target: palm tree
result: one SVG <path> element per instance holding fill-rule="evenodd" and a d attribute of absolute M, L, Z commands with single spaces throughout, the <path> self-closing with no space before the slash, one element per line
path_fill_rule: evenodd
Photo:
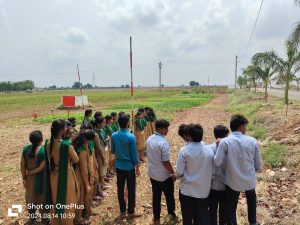
<path fill-rule="evenodd" d="M 287 60 L 285 60 L 279 57 L 277 59 L 276 68 L 279 75 L 278 76 L 279 79 L 284 81 L 285 85 L 285 96 L 284 101 L 285 99 L 285 104 L 288 104 L 289 100 L 288 95 L 290 84 L 294 79 L 295 81 L 295 76 L 298 71 L 300 71 L 300 52 L 297 52 L 292 43 L 288 42 L 287 42 L 286 46 L 287 50 Z"/>
<path fill-rule="evenodd" d="M 244 76 L 239 76 L 237 79 L 237 84 L 239 85 L 240 89 L 248 87 L 247 86 L 247 78 Z"/>
<path fill-rule="evenodd" d="M 274 50 L 266 52 L 258 53 L 257 53 L 252 57 L 251 61 L 253 65 L 254 65 L 256 69 L 255 69 L 257 73 L 262 80 L 264 84 L 265 92 L 265 100 L 267 101 L 268 96 L 268 92 L 267 89 L 270 82 L 271 77 L 275 74 L 276 70 L 276 65 L 277 55 Z"/>
<path fill-rule="evenodd" d="M 300 20 L 296 25 L 293 31 L 290 36 L 288 41 L 292 43 L 294 48 L 298 49 L 300 42 Z M 295 4 L 298 6 L 300 6 L 300 0 L 294 0 Z"/>
<path fill-rule="evenodd" d="M 256 93 L 257 83 L 257 82 L 260 78 L 259 74 L 258 74 L 256 66 L 252 64 L 253 65 L 250 65 L 243 69 L 243 75 L 248 78 L 247 79 L 249 84 L 249 91 L 253 85 L 254 88 L 254 93 Z"/>

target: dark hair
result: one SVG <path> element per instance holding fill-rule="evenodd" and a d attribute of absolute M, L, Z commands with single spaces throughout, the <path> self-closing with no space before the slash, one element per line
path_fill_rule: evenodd
<path fill-rule="evenodd" d="M 241 126 L 242 126 L 249 123 L 246 117 L 242 115 L 238 114 L 234 114 L 236 115 L 232 115 L 230 122 L 230 128 L 232 132 L 237 131 L 240 127 Z"/>
<path fill-rule="evenodd" d="M 193 142 L 201 142 L 203 138 L 203 129 L 201 125 L 199 124 L 191 124 L 189 125 L 188 126 L 189 134 Z"/>
<path fill-rule="evenodd" d="M 214 127 L 214 135 L 216 139 L 220 138 L 224 138 L 225 137 L 229 134 L 229 130 L 226 126 L 222 125 L 218 125 Z"/>
<path fill-rule="evenodd" d="M 50 145 L 50 166 L 51 170 L 53 170 L 55 166 L 54 161 L 52 155 L 53 146 L 54 138 L 56 138 L 58 134 L 58 132 L 66 126 L 66 121 L 61 119 L 59 119 L 54 121 L 53 121 L 51 126 L 51 130 Z"/>
<path fill-rule="evenodd" d="M 84 130 L 86 131 L 81 131 L 78 136 L 74 139 L 72 143 L 75 148 L 80 147 L 78 146 L 83 146 L 85 141 L 90 141 L 94 139 L 95 137 L 95 135 L 93 131 L 91 130 Z"/>
<path fill-rule="evenodd" d="M 141 111 L 137 111 L 136 116 L 135 114 L 135 118 L 136 118 L 142 114 L 142 112 Z"/>
<path fill-rule="evenodd" d="M 157 120 L 155 124 L 156 128 L 157 129 L 164 128 L 168 128 L 170 125 L 170 123 L 164 119 L 159 119 L 161 120 Z"/>
<path fill-rule="evenodd" d="M 100 117 L 100 118 L 95 119 L 94 123 L 94 127 L 95 127 L 100 124 L 104 122 L 105 120 L 105 118 L 104 117 Z"/>
<path fill-rule="evenodd" d="M 179 127 L 178 131 L 178 135 L 182 137 L 191 135 L 189 133 L 189 129 L 187 124 L 181 124 Z"/>
<path fill-rule="evenodd" d="M 89 122 L 90 123 L 85 123 L 81 125 L 80 129 L 83 130 L 83 129 L 86 130 L 92 130 L 93 128 L 92 124 Z"/>
<path fill-rule="evenodd" d="M 95 111 L 94 118 L 95 119 L 102 117 L 102 112 L 98 111 L 96 113 Z"/>
<path fill-rule="evenodd" d="M 117 116 L 117 113 L 116 112 L 112 112 L 111 115 L 113 117 Z"/>
<path fill-rule="evenodd" d="M 35 154 L 35 152 L 38 146 L 43 139 L 43 137 L 42 132 L 38 130 L 35 130 L 31 132 L 29 136 L 29 139 L 32 145 L 30 149 L 27 154 L 29 158 L 34 158 Z"/>
<path fill-rule="evenodd" d="M 144 108 L 139 108 L 138 111 L 143 112 L 141 113 L 145 112 L 145 109 Z"/>
<path fill-rule="evenodd" d="M 119 112 L 118 116 L 121 117 L 119 116 L 126 115 L 126 113 L 122 111 L 123 112 Z"/>
<path fill-rule="evenodd" d="M 106 115 L 105 117 L 106 121 L 108 121 L 112 119 L 112 116 L 110 115 Z"/>
<path fill-rule="evenodd" d="M 147 111 L 148 110 L 150 110 L 150 107 L 146 106 L 144 109 Z"/>
<path fill-rule="evenodd" d="M 66 120 L 67 127 L 72 127 L 72 123 L 68 120 Z"/>
<path fill-rule="evenodd" d="M 92 109 L 88 109 L 86 110 L 85 111 L 85 116 L 87 116 L 91 114 L 92 114 Z"/>
<path fill-rule="evenodd" d="M 127 115 L 121 115 L 118 119 L 118 121 L 120 128 L 125 129 L 129 127 L 127 127 L 128 125 L 128 121 L 129 123 L 130 117 Z"/>
<path fill-rule="evenodd" d="M 76 119 L 75 117 L 72 117 L 68 118 L 68 121 L 72 123 L 73 123 L 77 120 Z"/>

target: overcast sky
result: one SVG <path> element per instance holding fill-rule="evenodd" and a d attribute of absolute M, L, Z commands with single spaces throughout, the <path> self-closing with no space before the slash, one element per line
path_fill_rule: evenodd
<path fill-rule="evenodd" d="M 37 86 L 43 87 L 55 84 L 61 86 L 72 85 L 77 79 L 76 66 L 78 62 L 83 83 L 93 83 L 93 72 L 95 76 L 95 84 L 101 86 L 119 86 L 130 82 L 129 53 L 129 36 L 133 37 L 133 72 L 135 85 L 149 86 L 158 85 L 158 62 L 162 60 L 162 82 L 167 85 L 175 85 L 188 84 L 190 80 L 196 80 L 203 84 L 207 83 L 209 75 L 211 84 L 232 84 L 234 79 L 234 62 L 236 53 L 240 58 L 239 69 L 245 67 L 254 53 L 274 49 L 283 57 L 285 56 L 284 43 L 295 23 L 300 20 L 300 8 L 295 7 L 292 0 L 265 0 L 258 23 L 249 48 L 245 53 L 246 46 L 260 5 L 261 0 L 213 0 L 207 1 L 175 0 L 46 0 L 0 0 L 0 81 L 13 81 L 29 79 L 33 80 Z"/>

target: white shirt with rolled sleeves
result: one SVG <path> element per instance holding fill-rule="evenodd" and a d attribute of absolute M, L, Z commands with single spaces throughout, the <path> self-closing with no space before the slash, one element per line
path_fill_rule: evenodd
<path fill-rule="evenodd" d="M 160 134 L 155 132 L 154 134 L 150 136 L 147 140 L 147 156 L 148 172 L 148 176 L 153 179 L 161 182 L 166 180 L 172 176 L 170 174 L 164 166 L 163 162 L 168 161 L 170 161 L 170 146 L 168 142 L 164 136 Z"/>
<path fill-rule="evenodd" d="M 224 163 L 223 163 L 219 166 L 214 165 L 213 175 L 212 178 L 211 189 L 218 191 L 224 191 L 225 189 L 225 172 Z M 217 150 L 217 145 L 216 143 L 212 143 L 214 144 L 206 145 L 211 148 L 215 155 Z"/>
<path fill-rule="evenodd" d="M 216 156 L 215 154 L 214 161 L 216 166 L 220 166 L 224 159 L 225 171 L 225 184 L 235 191 L 243 192 L 247 190 L 253 190 L 256 186 L 256 172 L 261 170 L 261 156 L 258 144 L 255 138 L 245 135 L 240 132 L 235 131 L 227 137 L 221 140 L 218 146 Z"/>
<path fill-rule="evenodd" d="M 184 195 L 196 198 L 207 198 L 209 194 L 211 186 L 211 182 L 214 164 L 213 160 L 214 154 L 212 150 L 207 146 L 202 143 L 192 142 L 188 142 L 188 144 L 181 148 L 177 161 L 176 168 L 176 173 L 179 178 L 180 176 L 180 192 Z"/>

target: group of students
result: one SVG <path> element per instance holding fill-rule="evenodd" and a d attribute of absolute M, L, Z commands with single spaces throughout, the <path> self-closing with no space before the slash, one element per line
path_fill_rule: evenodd
<path fill-rule="evenodd" d="M 93 117 L 91 109 L 85 110 L 84 118 L 79 131 L 76 127 L 76 118 L 70 117 L 67 121 L 59 119 L 52 122 L 50 140 L 45 141 L 42 132 L 38 130 L 32 131 L 29 136 L 30 144 L 26 145 L 22 152 L 21 163 L 21 171 L 25 193 L 25 199 L 28 207 L 29 217 L 27 224 L 33 224 L 39 215 L 43 224 L 49 224 L 56 225 L 90 224 L 90 218 L 93 213 L 92 208 L 97 207 L 107 195 L 105 192 L 109 187 L 109 183 L 115 174 L 115 157 L 112 151 L 112 143 L 111 138 L 113 134 L 120 130 L 118 122 L 118 117 L 127 116 L 125 112 L 118 113 L 113 112 L 109 115 L 103 116 L 101 112 L 95 112 Z M 153 109 L 147 107 L 138 109 L 135 119 L 135 132 L 139 138 L 141 146 L 143 141 L 153 131 L 155 116 Z M 36 214 L 37 208 L 41 214 Z M 141 152 L 145 148 L 140 148 Z"/>
<path fill-rule="evenodd" d="M 261 171 L 261 156 L 257 141 L 252 137 L 246 135 L 248 120 L 242 115 L 237 114 L 231 117 L 230 124 L 231 134 L 225 125 L 217 125 L 214 129 L 215 142 L 211 144 L 204 144 L 203 139 L 203 127 L 199 124 L 181 124 L 178 130 L 178 134 L 186 143 L 180 150 L 176 164 L 176 169 L 174 170 L 170 159 L 171 149 L 166 137 L 169 131 L 170 123 L 162 118 L 155 121 L 155 132 L 146 141 L 147 167 L 152 189 L 152 200 L 153 220 L 154 224 L 160 224 L 161 202 L 162 192 L 165 196 L 168 214 L 174 222 L 180 222 L 175 212 L 176 206 L 174 194 L 174 184 L 176 180 L 180 179 L 179 192 L 179 199 L 181 207 L 182 221 L 183 225 L 237 225 L 236 213 L 240 192 L 245 192 L 247 201 L 248 219 L 250 225 L 258 225 L 256 217 L 256 172 Z M 112 134 L 112 151 L 116 157 L 116 162 L 118 197 L 121 218 L 129 217 L 134 218 L 142 215 L 135 211 L 136 205 L 136 176 L 140 176 L 139 163 L 136 145 L 136 137 L 128 131 L 129 116 L 119 117 L 120 131 Z M 126 183 L 128 194 L 128 203 L 124 199 L 124 189 Z"/>

